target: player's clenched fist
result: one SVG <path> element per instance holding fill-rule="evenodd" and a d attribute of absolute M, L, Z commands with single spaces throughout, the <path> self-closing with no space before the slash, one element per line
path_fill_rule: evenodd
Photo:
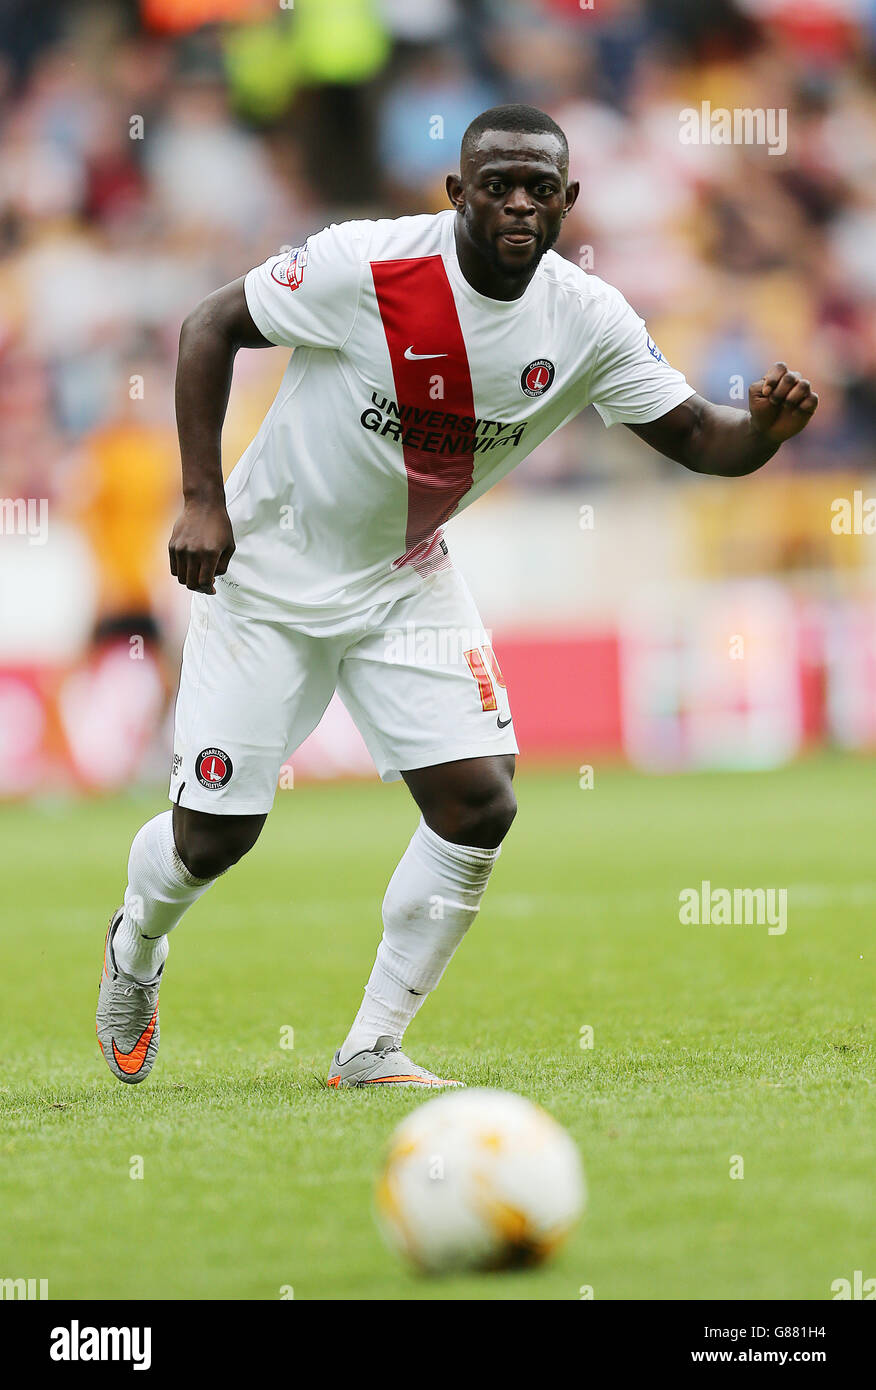
<path fill-rule="evenodd" d="M 235 549 L 232 526 L 224 505 L 187 502 L 174 527 L 169 544 L 170 569 L 181 585 L 201 593 L 215 594 L 214 578 L 225 573 Z"/>
<path fill-rule="evenodd" d="M 753 383 L 749 390 L 749 407 L 754 425 L 771 442 L 778 445 L 803 430 L 818 406 L 818 395 L 813 392 L 809 381 L 801 377 L 800 373 L 788 369 L 785 363 L 779 361 L 759 380 Z"/>

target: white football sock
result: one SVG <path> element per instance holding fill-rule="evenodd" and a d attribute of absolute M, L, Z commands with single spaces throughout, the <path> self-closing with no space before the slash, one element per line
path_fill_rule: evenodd
<path fill-rule="evenodd" d="M 486 849 L 457 845 L 442 839 L 421 820 L 389 884 L 383 904 L 384 933 L 359 1012 L 340 1051 L 341 1060 L 372 1046 L 379 1036 L 391 1035 L 398 1044 L 428 993 L 435 988 L 458 945 L 475 918 L 500 848 Z"/>
<path fill-rule="evenodd" d="M 143 982 L 154 979 L 168 952 L 167 934 L 178 924 L 185 912 L 206 890 L 215 879 L 198 879 L 189 873 L 178 853 L 173 836 L 172 811 L 168 810 L 146 823 L 133 839 L 128 864 L 128 883 L 125 894 L 123 918 L 113 938 L 113 950 L 117 964 L 126 973 Z"/>

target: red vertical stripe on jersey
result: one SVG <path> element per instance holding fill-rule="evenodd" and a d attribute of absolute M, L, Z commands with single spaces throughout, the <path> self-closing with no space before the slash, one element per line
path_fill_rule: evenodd
<path fill-rule="evenodd" d="M 408 508 L 405 543 L 406 553 L 395 564 L 407 562 L 412 552 L 446 522 L 472 484 L 475 435 L 473 390 L 465 345 L 453 295 L 441 256 L 371 262 L 378 305 L 390 353 L 397 403 L 402 413 L 403 453 L 408 479 Z M 439 452 L 442 438 L 461 434 L 458 424 L 454 429 L 430 427 L 429 417 L 435 412 L 469 422 L 472 447 L 464 452 Z M 436 375 L 441 378 L 442 396 L 437 399 L 429 393 Z M 406 352 L 420 355 L 419 359 L 404 356 Z"/>

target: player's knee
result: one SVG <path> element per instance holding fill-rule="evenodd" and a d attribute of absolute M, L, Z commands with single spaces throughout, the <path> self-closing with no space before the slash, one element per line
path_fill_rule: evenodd
<path fill-rule="evenodd" d="M 190 812 L 174 819 L 174 837 L 178 853 L 189 872 L 198 879 L 213 879 L 236 863 L 254 846 L 266 817 L 257 816 L 229 818 Z"/>
<path fill-rule="evenodd" d="M 177 847 L 184 864 L 193 876 L 203 879 L 211 879 L 226 871 L 240 860 L 252 846 L 255 840 L 244 835 L 223 833 L 210 837 L 201 832 L 196 832 L 184 838 L 183 844 Z"/>
<path fill-rule="evenodd" d="M 474 842 L 488 848 L 497 848 L 509 831 L 517 813 L 517 802 L 511 783 L 507 782 L 487 803 L 479 815 L 477 824 L 480 839 Z"/>
<path fill-rule="evenodd" d="M 517 804 L 512 785 L 508 780 L 476 793 L 445 808 L 443 818 L 447 833 L 442 836 L 456 843 L 469 845 L 480 848 L 495 848 L 499 846 L 510 828 L 517 811 Z"/>

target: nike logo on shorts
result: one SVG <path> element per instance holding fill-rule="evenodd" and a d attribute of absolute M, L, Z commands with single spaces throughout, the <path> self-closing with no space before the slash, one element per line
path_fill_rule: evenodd
<path fill-rule="evenodd" d="M 414 353 L 413 348 L 413 344 L 405 350 L 404 355 L 405 359 L 413 361 L 418 360 L 423 360 L 447 357 L 449 353 L 434 353 L 424 354 Z"/>
<path fill-rule="evenodd" d="M 504 720 L 499 716 L 497 716 L 497 727 L 501 729 L 508 726 L 512 721 L 512 717 L 507 718 L 509 719 Z"/>

